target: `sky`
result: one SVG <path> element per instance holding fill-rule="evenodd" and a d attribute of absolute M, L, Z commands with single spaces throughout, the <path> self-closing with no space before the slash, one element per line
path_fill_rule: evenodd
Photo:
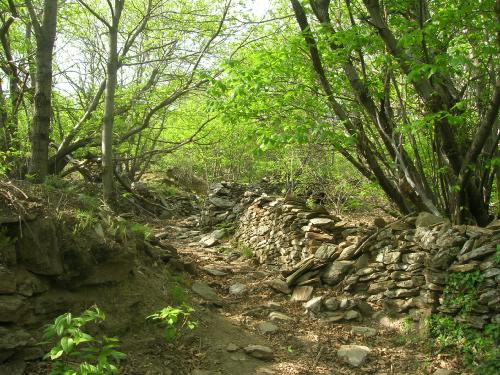
<path fill-rule="evenodd" d="M 253 3 L 252 8 L 254 12 L 257 17 L 261 17 L 269 10 L 270 4 L 270 0 L 253 0 Z"/>

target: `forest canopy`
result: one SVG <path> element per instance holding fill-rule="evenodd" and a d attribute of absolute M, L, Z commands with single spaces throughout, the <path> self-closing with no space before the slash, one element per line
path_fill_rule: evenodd
<path fill-rule="evenodd" d="M 500 120 L 500 0 L 276 0 L 268 1 L 94 0 L 0 0 L 0 174 L 6 178 L 27 179 L 40 184 L 49 176 L 80 178 L 102 186 L 104 200 L 111 203 L 116 197 L 116 186 L 138 182 L 149 172 L 177 168 L 210 180 L 225 179 L 254 181 L 265 176 L 283 184 L 287 191 L 314 189 L 333 191 L 339 201 L 347 190 L 364 189 L 370 195 L 382 193 L 401 215 L 421 210 L 452 218 L 453 222 L 486 225 L 500 211 Z"/>

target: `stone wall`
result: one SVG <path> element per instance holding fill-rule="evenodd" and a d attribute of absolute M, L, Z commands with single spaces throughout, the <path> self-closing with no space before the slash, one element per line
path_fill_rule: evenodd
<path fill-rule="evenodd" d="M 423 313 L 437 312 L 454 315 L 459 319 L 466 319 L 470 325 L 479 328 L 490 322 L 500 323 L 500 261 L 497 247 L 500 242 L 500 226 L 498 221 L 494 222 L 487 228 L 468 226 L 451 226 L 448 221 L 427 213 L 423 213 L 386 225 L 383 220 L 376 220 L 374 227 L 354 228 L 320 208 L 309 209 L 299 200 L 259 196 L 239 215 L 235 237 L 241 245 L 250 247 L 259 262 L 281 270 L 286 279 L 282 280 L 288 288 L 303 291 L 303 287 L 327 286 L 334 289 L 337 294 L 357 301 L 368 302 L 396 313 L 408 312 L 417 318 Z M 461 314 L 463 306 L 453 304 L 442 294 L 452 274 L 480 271 L 477 283 L 476 303 L 471 304 L 472 310 L 465 315 Z M 470 293 L 464 286 L 457 286 L 465 293 Z"/>

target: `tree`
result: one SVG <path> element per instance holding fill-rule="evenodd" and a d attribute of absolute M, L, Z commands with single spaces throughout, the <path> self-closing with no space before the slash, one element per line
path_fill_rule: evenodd
<path fill-rule="evenodd" d="M 291 0 L 296 19 L 304 36 L 314 70 L 333 111 L 349 133 L 356 139 L 358 149 L 385 192 L 404 213 L 414 208 L 450 215 L 458 224 L 470 218 L 482 226 L 490 221 L 488 205 L 490 197 L 492 168 L 487 166 L 498 147 L 498 116 L 500 105 L 500 75 L 495 66 L 482 72 L 494 79 L 486 84 L 489 96 L 485 103 L 479 96 L 475 98 L 481 105 L 476 108 L 467 105 L 467 96 L 475 94 L 469 90 L 473 80 L 464 80 L 462 75 L 452 74 L 459 69 L 472 69 L 465 63 L 458 63 L 458 67 L 452 65 L 449 41 L 441 39 L 437 31 L 445 32 L 450 25 L 442 20 L 437 29 L 432 17 L 439 20 L 443 12 L 449 16 L 455 9 L 450 2 L 441 2 L 432 6 L 425 1 L 407 2 L 411 6 L 401 11 L 399 2 L 386 2 L 383 7 L 378 0 L 363 0 L 366 13 L 358 16 L 378 34 L 370 34 L 371 38 L 379 37 L 385 49 L 371 52 L 367 58 L 363 51 L 367 46 L 356 42 L 350 45 L 345 38 L 346 32 L 336 30 L 347 27 L 359 31 L 350 1 L 346 1 L 341 10 L 348 17 L 347 22 L 337 21 L 337 29 L 330 18 L 330 0 L 310 0 L 310 8 L 320 24 L 318 36 L 314 35 L 303 5 L 297 0 Z M 440 191 L 432 188 L 438 181 L 430 181 L 420 160 L 420 150 L 410 134 L 408 143 L 398 124 L 400 120 L 408 122 L 407 118 L 398 119 L 392 101 L 397 98 L 401 111 L 407 104 L 402 101 L 400 84 L 395 76 L 414 86 L 409 95 L 424 104 L 424 121 L 431 126 L 433 131 L 428 140 L 437 156 L 437 167 L 442 168 Z M 357 103 L 357 113 L 349 116 L 344 105 L 336 100 L 316 39 L 324 36 L 332 54 L 338 55 L 337 60 Z M 500 29 L 495 36 L 475 18 L 463 20 L 460 26 L 465 30 L 472 26 L 481 29 L 476 36 L 491 46 L 488 54 L 471 44 L 475 58 L 497 60 L 500 46 Z M 495 24 L 500 18 L 500 2 L 477 5 L 474 10 L 488 19 L 487 25 Z M 372 124 L 380 143 L 378 147 L 368 137 L 367 122 Z M 366 63 L 378 55 L 385 59 L 378 70 Z M 393 173 L 384 172 L 379 164 L 394 165 Z M 395 177 L 403 180 L 398 189 L 393 181 Z M 400 28 L 403 23 L 410 31 Z M 480 159 L 482 152 L 489 156 Z M 464 61 L 467 56 L 459 55 Z M 480 68 L 471 64 L 473 69 Z M 496 18 L 489 16 L 496 13 Z M 490 172 L 484 173 L 486 167 Z"/>
<path fill-rule="evenodd" d="M 48 166 L 49 144 L 49 140 L 51 117 L 52 75 L 52 70 L 53 52 L 56 35 L 58 4 L 58 0 L 45 0 L 43 8 L 43 17 L 40 24 L 34 7 L 31 0 L 25 0 L 25 4 L 28 10 L 35 36 L 36 44 L 36 66 L 34 108 L 31 141 L 31 159 L 29 171 L 33 176 L 34 182 L 43 182 L 47 174 Z"/>

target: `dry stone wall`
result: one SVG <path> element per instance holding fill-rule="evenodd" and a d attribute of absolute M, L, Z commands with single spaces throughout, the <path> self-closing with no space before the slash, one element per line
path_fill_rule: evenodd
<path fill-rule="evenodd" d="M 417 319 L 423 314 L 440 313 L 452 315 L 479 329 L 490 323 L 500 323 L 500 257 L 498 248 L 500 243 L 500 224 L 496 220 L 487 229 L 471 226 L 454 226 L 441 218 L 425 213 L 386 225 L 383 220 L 375 220 L 374 226 L 365 228 L 353 227 L 320 207 L 311 209 L 298 199 L 270 197 L 256 190 L 250 191 L 241 186 L 235 189 L 228 185 L 219 185 L 209 198 L 205 216 L 215 222 L 235 219 L 237 227 L 235 237 L 239 244 L 251 248 L 259 263 L 279 269 L 284 276 L 282 280 L 273 280 L 270 285 L 279 291 L 292 293 L 292 298 L 307 301 L 310 311 L 325 312 L 333 320 L 349 319 L 374 305 L 395 313 L 408 312 Z M 325 286 L 334 290 L 338 298 L 324 300 L 320 297 L 310 299 L 313 289 Z M 460 280 L 467 278 L 476 280 L 472 288 Z M 464 294 L 474 301 L 466 305 L 459 297 Z M 446 287 L 454 279 L 453 287 Z"/>

